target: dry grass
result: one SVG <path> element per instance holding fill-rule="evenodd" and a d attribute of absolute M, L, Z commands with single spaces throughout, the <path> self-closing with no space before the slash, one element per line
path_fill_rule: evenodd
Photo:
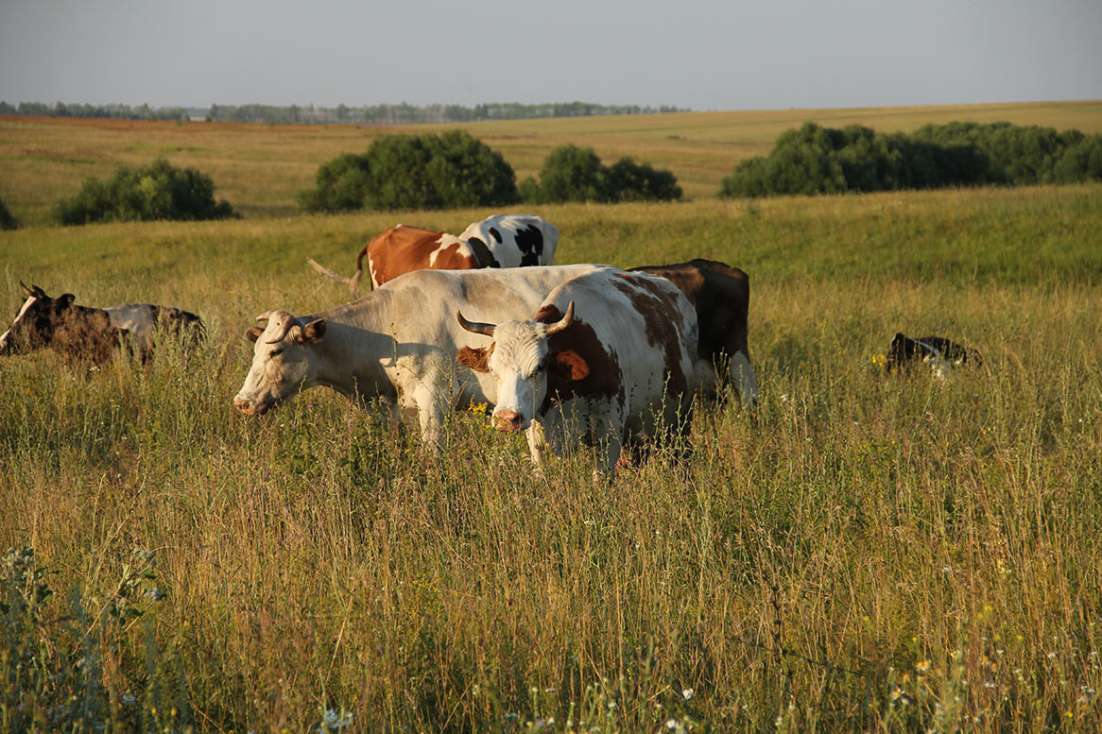
<path fill-rule="evenodd" d="M 96 304 L 138 298 L 173 303 L 201 312 L 210 325 L 210 343 L 188 362 L 169 348 L 150 369 L 120 362 L 86 376 L 46 354 L 0 361 L 0 547 L 32 545 L 54 595 L 29 611 L 0 614 L 0 728 L 71 729 L 315 730 L 327 709 L 362 731 L 854 731 L 1098 731 L 1101 678 L 1102 374 L 1097 324 L 1102 268 L 1102 186 L 1085 186 L 652 206 L 562 206 L 541 211 L 563 230 L 563 261 L 600 260 L 629 265 L 711 255 L 741 265 L 752 275 L 751 346 L 764 394 L 755 420 L 728 404 L 702 410 L 694 427 L 695 457 L 682 469 L 659 459 L 608 486 L 592 484 L 586 456 L 555 463 L 541 480 L 530 473 L 521 443 L 490 432 L 478 416 L 457 416 L 449 428 L 448 461 L 431 461 L 410 439 L 323 389 L 310 392 L 264 420 L 245 420 L 229 407 L 250 360 L 240 335 L 254 313 L 280 305 L 302 312 L 339 303 L 344 292 L 304 268 L 308 254 L 345 269 L 365 236 L 395 219 L 388 215 L 42 229 L 0 234 L 0 313 L 15 313 L 19 277 Z M 985 365 L 942 383 L 923 373 L 885 380 L 868 361 L 899 330 L 949 335 L 984 352 Z M 454 228 L 483 214 L 474 211 L 419 214 L 417 221 Z"/>
<path fill-rule="evenodd" d="M 107 176 L 120 164 L 140 165 L 162 155 L 178 165 L 195 166 L 212 177 L 220 193 L 247 216 L 280 216 L 296 212 L 295 193 L 311 186 L 318 166 L 341 153 L 364 151 L 376 135 L 462 127 L 502 152 L 515 169 L 519 180 L 536 173 L 551 148 L 568 143 L 592 146 L 608 161 L 628 154 L 674 171 L 689 198 L 714 198 L 722 180 L 743 158 L 768 152 L 779 133 L 811 120 L 836 126 L 862 124 L 886 131 L 909 130 L 922 125 L 957 120 L 996 121 L 1079 129 L 1089 133 L 1102 132 L 1102 101 L 887 108 L 726 112 L 492 122 L 442 126 L 386 127 L 256 125 L 0 117 L 0 194 L 18 218 L 29 224 L 44 224 L 55 201 L 76 192 L 87 176 Z"/>

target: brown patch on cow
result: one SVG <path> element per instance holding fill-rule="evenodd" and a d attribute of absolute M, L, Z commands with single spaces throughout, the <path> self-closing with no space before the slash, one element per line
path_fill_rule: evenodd
<path fill-rule="evenodd" d="M 633 307 L 644 319 L 646 337 L 650 345 L 663 351 L 665 355 L 665 369 L 671 394 L 682 394 L 687 391 L 688 383 L 681 364 L 681 345 L 682 337 L 678 325 L 680 321 L 680 312 L 671 293 L 664 293 L 657 284 L 649 283 L 644 287 L 645 278 L 638 278 L 631 282 L 614 282 L 614 286 L 629 299 Z"/>
<path fill-rule="evenodd" d="M 25 318 L 25 326 L 14 337 L 17 341 L 32 348 L 47 346 L 63 354 L 68 361 L 95 364 L 105 363 L 125 344 L 128 331 L 111 326 L 108 314 L 103 310 L 74 305 L 71 294 L 66 294 L 56 300 L 42 295 Z"/>
<path fill-rule="evenodd" d="M 616 398 L 622 403 L 625 397 L 624 393 L 621 368 L 615 355 L 610 355 L 605 349 L 591 326 L 576 317 L 569 327 L 551 336 L 548 341 L 549 352 L 553 359 L 552 368 L 548 370 L 548 386 L 547 395 L 539 411 L 541 415 L 545 414 L 556 401 L 565 401 L 576 397 L 589 398 Z M 588 372 L 580 379 L 574 379 L 569 366 L 563 366 L 557 359 L 557 355 L 571 351 L 588 366 Z"/>
<path fill-rule="evenodd" d="M 426 268 L 450 270 L 462 270 L 477 269 L 481 267 L 473 256 L 460 253 L 465 244 L 457 241 L 448 245 L 439 251 L 433 261 L 430 256 L 431 265 L 425 265 Z"/>
<path fill-rule="evenodd" d="M 741 351 L 749 358 L 748 339 L 749 278 L 745 272 L 720 262 L 701 259 L 695 259 L 689 262 L 656 266 L 643 266 L 632 269 L 666 278 L 675 284 L 686 296 L 696 309 L 699 327 L 698 356 L 713 362 Z"/>
<path fill-rule="evenodd" d="M 462 347 L 459 351 L 456 358 L 458 363 L 463 365 L 475 371 L 484 372 L 489 372 L 488 361 L 494 350 L 494 344 L 492 343 L 487 347 L 480 348 Z"/>
<path fill-rule="evenodd" d="M 533 320 L 538 323 L 548 324 L 560 322 L 564 314 L 553 304 L 547 304 L 540 307 L 538 311 L 534 314 Z"/>
<path fill-rule="evenodd" d="M 479 262 L 478 258 L 459 253 L 463 243 L 457 241 L 441 249 L 440 240 L 446 233 L 406 226 L 401 226 L 388 229 L 369 242 L 366 248 L 369 266 L 374 282 L 380 285 L 406 273 L 422 269 L 476 269 L 487 266 L 487 262 Z M 437 257 L 433 260 L 432 255 L 438 251 Z"/>

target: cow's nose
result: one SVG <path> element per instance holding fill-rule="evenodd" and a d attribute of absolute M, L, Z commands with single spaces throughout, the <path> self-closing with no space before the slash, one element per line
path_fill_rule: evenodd
<path fill-rule="evenodd" d="M 233 404 L 237 410 L 246 415 L 251 415 L 255 412 L 255 408 L 249 400 L 238 397 L 234 397 Z"/>
<path fill-rule="evenodd" d="M 504 432 L 509 432 L 518 430 L 523 422 L 523 418 L 517 411 L 509 410 L 505 410 L 494 413 L 494 420 L 497 430 Z"/>

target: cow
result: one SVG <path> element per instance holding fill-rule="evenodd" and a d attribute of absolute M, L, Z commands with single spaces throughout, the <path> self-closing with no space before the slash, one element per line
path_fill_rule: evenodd
<path fill-rule="evenodd" d="M 946 378 L 951 368 L 965 364 L 982 365 L 982 359 L 978 352 L 945 338 L 936 336 L 926 336 L 914 339 L 898 331 L 893 338 L 883 363 L 886 371 L 900 370 L 920 361 L 928 364 L 938 378 Z"/>
<path fill-rule="evenodd" d="M 364 407 L 378 397 L 395 421 L 403 414 L 415 413 L 424 443 L 438 449 L 446 410 L 496 400 L 495 383 L 488 376 L 455 369 L 454 352 L 473 343 L 476 338 L 453 321 L 457 307 L 481 319 L 506 320 L 533 312 L 548 292 L 565 281 L 596 269 L 592 264 L 535 268 L 460 270 L 419 270 L 388 283 L 356 301 L 316 315 L 299 317 L 281 308 L 260 314 L 245 336 L 254 343 L 252 364 L 232 404 L 243 414 L 258 416 L 293 398 L 301 390 L 321 385 L 335 390 Z"/>
<path fill-rule="evenodd" d="M 552 290 L 530 319 L 494 323 L 470 321 L 458 310 L 457 321 L 467 331 L 493 338 L 489 345 L 458 350 L 457 361 L 479 374 L 491 375 L 496 382 L 496 403 L 491 422 L 501 432 L 525 431 L 533 461 L 540 465 L 546 447 L 560 454 L 568 441 L 570 421 L 575 421 L 587 443 L 599 447 L 598 470 L 613 476 L 623 446 L 655 434 L 661 427 L 685 430 L 694 389 L 715 382 L 712 364 L 696 356 L 699 339 L 696 310 L 681 289 L 663 277 L 605 267 L 580 276 Z"/>
<path fill-rule="evenodd" d="M 131 304 L 102 308 L 93 308 L 74 304 L 75 297 L 71 292 L 52 299 L 39 285 L 28 286 L 20 282 L 26 297 L 10 327 L 0 337 L 0 354 L 7 355 L 21 354 L 49 346 L 72 360 L 103 364 L 123 346 L 136 349 L 144 362 L 152 357 L 157 326 L 163 327 L 193 343 L 205 335 L 201 319 L 192 313 L 175 308 L 145 304 Z"/>
<path fill-rule="evenodd" d="M 356 270 L 351 278 L 342 277 L 309 258 L 309 263 L 318 272 L 348 285 L 352 291 L 356 290 L 364 272 L 363 259 L 367 258 L 371 285 L 375 288 L 405 273 L 422 269 L 456 269 L 460 270 L 552 264 L 559 234 L 555 227 L 537 216 L 527 215 L 495 215 L 470 225 L 459 237 L 447 233 L 399 224 L 376 236 L 361 249 L 356 260 Z"/>
<path fill-rule="evenodd" d="M 698 357 L 710 361 L 718 368 L 725 366 L 745 406 L 752 407 L 758 403 L 758 389 L 755 372 L 749 358 L 748 339 L 749 277 L 744 271 L 721 262 L 702 259 L 694 259 L 688 262 L 666 265 L 641 266 L 630 269 L 666 278 L 679 287 L 695 308 L 699 327 Z"/>

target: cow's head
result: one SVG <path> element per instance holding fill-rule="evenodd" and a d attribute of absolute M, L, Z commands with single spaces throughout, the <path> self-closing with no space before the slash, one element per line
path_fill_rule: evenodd
<path fill-rule="evenodd" d="M 585 379 L 589 372 L 589 366 L 583 357 L 572 349 L 555 349 L 551 338 L 570 327 L 574 319 L 574 305 L 572 301 L 563 316 L 552 324 L 535 321 L 509 321 L 497 325 L 468 321 L 457 311 L 458 322 L 466 330 L 491 337 L 495 340 L 485 348 L 461 348 L 457 356 L 459 363 L 477 371 L 490 373 L 497 382 L 497 401 L 492 418 L 496 429 L 507 432 L 527 429 L 545 401 L 552 384 Z"/>
<path fill-rule="evenodd" d="M 66 293 L 55 299 L 50 297 L 37 285 L 28 286 L 20 282 L 26 297 L 9 328 L 0 337 L 0 354 L 8 355 L 25 353 L 46 346 L 51 342 L 56 326 L 64 320 L 66 313 L 72 306 L 76 296 Z"/>
<path fill-rule="evenodd" d="M 255 343 L 253 361 L 242 387 L 234 399 L 234 406 L 245 415 L 262 415 L 272 408 L 294 396 L 299 390 L 315 385 L 318 358 L 313 346 L 325 336 L 326 322 L 320 318 L 307 322 L 286 311 L 278 310 L 264 313 L 257 317 L 257 324 L 246 331 L 245 337 Z"/>

